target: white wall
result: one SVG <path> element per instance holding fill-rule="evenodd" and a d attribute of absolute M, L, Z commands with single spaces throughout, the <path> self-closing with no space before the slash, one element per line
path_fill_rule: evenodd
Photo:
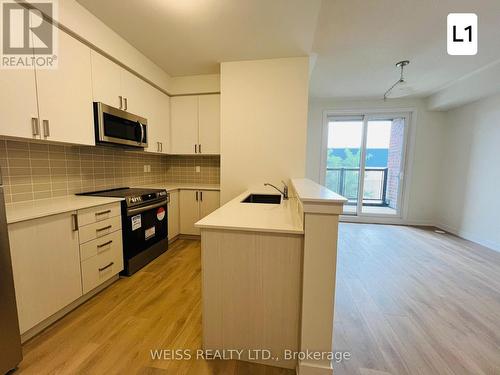
<path fill-rule="evenodd" d="M 292 177 L 303 177 L 305 173 L 307 117 L 308 105 L 309 57 L 291 58 L 221 63 L 221 203 L 226 202 L 252 185 L 267 181 L 280 184 L 280 180 Z"/>
<path fill-rule="evenodd" d="M 437 224 L 443 228 L 463 237 L 500 251 L 500 94 L 447 112 L 445 131 L 446 136 L 443 147 L 439 199 L 439 208 L 437 216 Z"/>
<path fill-rule="evenodd" d="M 413 123 L 415 136 L 412 169 L 411 175 L 405 177 L 408 184 L 408 207 L 404 215 L 402 222 L 410 224 L 433 224 L 436 212 L 436 183 L 439 173 L 439 162 L 441 155 L 440 151 L 444 125 L 444 113 L 427 111 L 424 100 L 417 99 L 394 99 L 386 101 L 380 100 L 345 100 L 312 98 L 309 105 L 307 151 L 307 159 L 306 176 L 315 181 L 320 182 L 320 176 L 323 110 L 354 109 L 366 110 L 373 109 L 386 109 L 415 108 L 416 116 Z"/>

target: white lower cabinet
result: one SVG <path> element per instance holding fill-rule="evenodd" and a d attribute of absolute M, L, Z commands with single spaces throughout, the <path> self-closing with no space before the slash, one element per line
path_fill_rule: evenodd
<path fill-rule="evenodd" d="M 78 211 L 78 221 L 80 224 L 79 233 L 81 268 L 81 274 L 84 294 L 91 291 L 123 270 L 124 265 L 123 260 L 123 255 L 122 232 L 120 202 L 111 204 L 95 207 Z"/>
<path fill-rule="evenodd" d="M 93 256 L 82 261 L 81 265 L 82 273 L 83 292 L 87 293 L 123 270 L 123 256 L 121 231 L 116 231 L 116 235 L 112 234 L 95 241 L 97 253 Z"/>
<path fill-rule="evenodd" d="M 179 191 L 176 190 L 169 192 L 168 216 L 168 239 L 170 240 L 174 238 L 179 235 L 180 231 L 179 226 Z"/>
<path fill-rule="evenodd" d="M 39 330 L 43 322 L 84 295 L 120 272 L 123 268 L 123 254 L 121 224 L 120 203 L 115 203 L 110 205 L 106 205 L 29 220 L 8 225 L 11 255 L 16 297 L 21 335 L 32 329 Z M 86 225 L 78 225 L 79 220 Z"/>
<path fill-rule="evenodd" d="M 203 190 L 180 190 L 180 234 L 197 235 L 201 234 L 199 228 L 196 228 L 194 224 L 198 221 L 212 212 L 220 206 L 220 195 L 219 191 Z"/>
<path fill-rule="evenodd" d="M 82 296 L 78 232 L 74 225 L 74 213 L 70 212 L 17 223 L 8 225 L 16 296 L 21 334 L 25 332 Z"/>

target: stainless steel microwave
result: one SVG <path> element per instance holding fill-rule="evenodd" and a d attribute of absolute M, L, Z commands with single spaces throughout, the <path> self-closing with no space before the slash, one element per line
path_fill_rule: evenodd
<path fill-rule="evenodd" d="M 148 136 L 147 119 L 141 117 L 119 109 L 112 107 L 100 102 L 94 102 L 95 130 L 97 143 L 116 144 L 144 148 L 148 146 Z"/>

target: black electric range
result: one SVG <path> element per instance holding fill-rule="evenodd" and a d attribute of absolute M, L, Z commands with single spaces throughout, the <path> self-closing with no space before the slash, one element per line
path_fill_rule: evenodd
<path fill-rule="evenodd" d="M 83 193 L 77 195 L 84 195 L 125 198 L 121 205 L 123 246 L 124 256 L 124 266 L 123 275 L 130 276 L 144 266 L 163 253 L 168 250 L 168 238 L 167 207 L 169 200 L 169 195 L 165 189 L 132 188 L 124 187 L 120 188 Z"/>

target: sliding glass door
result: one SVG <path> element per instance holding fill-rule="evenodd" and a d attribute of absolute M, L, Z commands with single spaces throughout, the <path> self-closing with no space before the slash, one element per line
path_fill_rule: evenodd
<path fill-rule="evenodd" d="M 348 202 L 344 207 L 344 215 L 350 215 L 401 216 L 402 196 L 402 181 L 404 173 L 407 127 L 409 114 L 365 114 L 357 116 L 334 116 L 328 117 L 326 132 L 327 138 L 326 147 L 324 184 L 330 189 L 347 198 Z"/>

